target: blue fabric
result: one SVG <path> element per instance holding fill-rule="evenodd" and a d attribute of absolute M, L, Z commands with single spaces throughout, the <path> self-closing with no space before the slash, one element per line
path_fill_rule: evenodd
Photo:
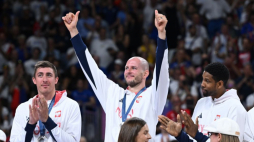
<path fill-rule="evenodd" d="M 126 111 L 128 112 L 125 112 L 126 108 L 125 110 L 126 104 L 126 93 L 124 96 L 122 106 L 122 122 L 125 122 L 130 111 L 132 107 L 133 106 L 136 99 L 142 92 L 146 90 L 146 87 L 145 87 L 139 91 L 133 99 L 130 105 L 129 106 L 128 110 Z"/>
<path fill-rule="evenodd" d="M 176 138 L 179 142 L 193 142 L 193 140 L 191 140 L 187 134 L 182 130 L 178 136 L 174 138 Z M 204 135 L 198 131 L 197 132 L 197 133 L 194 139 L 198 142 L 205 142 L 210 138 Z"/>
<path fill-rule="evenodd" d="M 90 97 L 93 96 L 91 91 L 89 90 L 84 90 L 80 92 L 81 91 L 75 90 L 72 92 L 72 95 L 73 99 L 77 101 L 81 101 L 85 103 L 90 101 Z"/>
<path fill-rule="evenodd" d="M 156 89 L 157 89 L 159 78 L 161 68 L 162 62 L 164 55 L 164 51 L 168 48 L 167 45 L 167 39 L 163 40 L 159 38 L 157 38 L 157 42 L 156 57 Z"/>
<path fill-rule="evenodd" d="M 54 140 L 56 142 L 56 140 L 51 131 L 53 129 L 58 126 L 57 125 L 49 116 L 48 119 L 45 123 L 43 123 L 46 128 L 51 136 Z"/>
<path fill-rule="evenodd" d="M 208 34 L 210 38 L 213 38 L 216 34 L 216 33 L 220 31 L 221 27 L 221 26 L 224 22 L 224 20 L 222 19 L 218 19 L 214 20 L 210 20 L 208 24 Z"/>
<path fill-rule="evenodd" d="M 25 142 L 31 142 L 33 136 L 33 132 L 35 128 L 37 123 L 36 123 L 33 125 L 32 125 L 27 122 L 25 129 L 26 133 L 25 138 Z"/>
<path fill-rule="evenodd" d="M 81 38 L 80 34 L 78 34 L 72 38 L 71 41 L 75 50 L 76 53 L 78 57 L 80 62 L 84 68 L 85 71 L 91 80 L 93 84 L 95 87 L 96 88 L 97 88 L 93 77 L 89 66 L 88 63 L 86 56 L 85 51 L 87 47 L 86 46 L 83 42 Z"/>

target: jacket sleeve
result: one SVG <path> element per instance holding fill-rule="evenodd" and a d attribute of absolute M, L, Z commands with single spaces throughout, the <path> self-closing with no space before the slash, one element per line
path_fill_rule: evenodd
<path fill-rule="evenodd" d="M 168 71 L 169 67 L 168 62 L 168 53 L 167 40 L 163 40 L 159 38 L 157 40 L 156 59 L 156 63 L 153 74 L 152 85 L 152 94 L 153 104 L 153 108 L 155 111 L 156 115 L 161 115 L 165 105 L 167 96 L 168 95 L 169 81 L 169 75 Z"/>
<path fill-rule="evenodd" d="M 254 142 L 254 128 L 253 130 L 254 124 L 254 120 L 253 122 L 254 114 L 254 108 L 253 108 L 247 113 L 246 118 L 245 126 L 244 137 L 244 142 Z"/>
<path fill-rule="evenodd" d="M 114 85 L 114 87 L 120 87 L 112 81 L 108 79 L 104 73 L 99 69 L 96 63 L 89 52 L 86 46 L 82 40 L 80 35 L 78 34 L 72 38 L 71 41 L 75 50 L 78 60 L 83 72 L 84 73 L 92 88 L 97 97 L 101 104 L 105 112 L 106 108 L 106 106 L 108 95 L 107 97 L 108 89 L 112 85 Z"/>
<path fill-rule="evenodd" d="M 72 104 L 72 108 L 69 114 L 66 114 L 70 116 L 66 121 L 68 121 L 68 123 L 66 129 L 64 130 L 57 126 L 57 124 L 49 117 L 47 121 L 44 124 L 46 128 L 54 140 L 58 142 L 78 142 L 80 141 L 81 133 L 81 127 L 82 125 L 81 120 L 81 116 L 79 107 L 77 103 L 73 103 L 75 104 Z"/>
<path fill-rule="evenodd" d="M 175 138 L 180 142 L 193 142 L 192 138 L 191 140 L 190 138 L 184 131 L 180 131 L 182 132 Z M 197 131 L 197 133 L 194 139 L 198 142 L 205 142 L 210 138 L 206 136 L 201 133 L 202 132 Z"/>
<path fill-rule="evenodd" d="M 25 142 L 25 138 L 28 137 L 25 135 L 33 135 L 33 131 L 35 127 L 33 129 L 31 134 L 31 131 L 28 132 L 28 134 L 27 133 L 26 129 L 25 131 L 25 126 L 22 126 L 22 124 L 27 124 L 27 121 L 22 121 L 24 120 L 23 117 L 24 117 L 22 113 L 22 106 L 20 104 L 16 110 L 15 116 L 13 122 L 11 132 L 10 141 L 13 142 Z"/>

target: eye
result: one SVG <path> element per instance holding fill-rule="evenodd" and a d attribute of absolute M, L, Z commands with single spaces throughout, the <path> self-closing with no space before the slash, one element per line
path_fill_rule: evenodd
<path fill-rule="evenodd" d="M 125 67 L 125 70 L 129 69 L 127 68 L 129 67 Z"/>
<path fill-rule="evenodd" d="M 42 77 L 42 74 L 38 74 L 38 77 Z"/>

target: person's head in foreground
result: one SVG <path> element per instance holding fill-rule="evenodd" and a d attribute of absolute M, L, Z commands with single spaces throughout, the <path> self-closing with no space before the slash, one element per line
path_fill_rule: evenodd
<path fill-rule="evenodd" d="M 1 129 L 0 132 L 0 142 L 6 142 L 6 135 Z"/>
<path fill-rule="evenodd" d="M 207 96 L 211 96 L 213 98 L 218 98 L 222 95 L 223 95 L 226 90 L 226 85 L 229 78 L 229 72 L 226 66 L 220 63 L 216 62 L 215 62 L 206 66 L 203 73 L 203 78 L 201 86 L 202 88 L 202 92 L 205 97 Z"/>
<path fill-rule="evenodd" d="M 235 121 L 228 118 L 221 118 L 211 123 L 210 126 L 204 128 L 204 130 L 208 131 L 208 135 L 210 136 L 210 141 L 213 142 L 239 142 L 239 140 L 238 136 L 240 136 L 240 130 L 238 125 Z"/>
<path fill-rule="evenodd" d="M 124 124 L 122 126 L 119 135 L 118 142 L 148 142 L 150 138 L 151 140 L 151 135 L 149 134 L 149 130 L 148 126 L 144 120 L 136 117 L 132 117 L 132 118 L 126 120 Z"/>

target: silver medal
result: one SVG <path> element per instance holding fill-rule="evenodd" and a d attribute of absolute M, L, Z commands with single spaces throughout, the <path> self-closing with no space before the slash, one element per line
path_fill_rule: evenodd
<path fill-rule="evenodd" d="M 38 142 L 47 142 L 47 138 L 45 136 L 41 136 L 38 138 Z"/>

